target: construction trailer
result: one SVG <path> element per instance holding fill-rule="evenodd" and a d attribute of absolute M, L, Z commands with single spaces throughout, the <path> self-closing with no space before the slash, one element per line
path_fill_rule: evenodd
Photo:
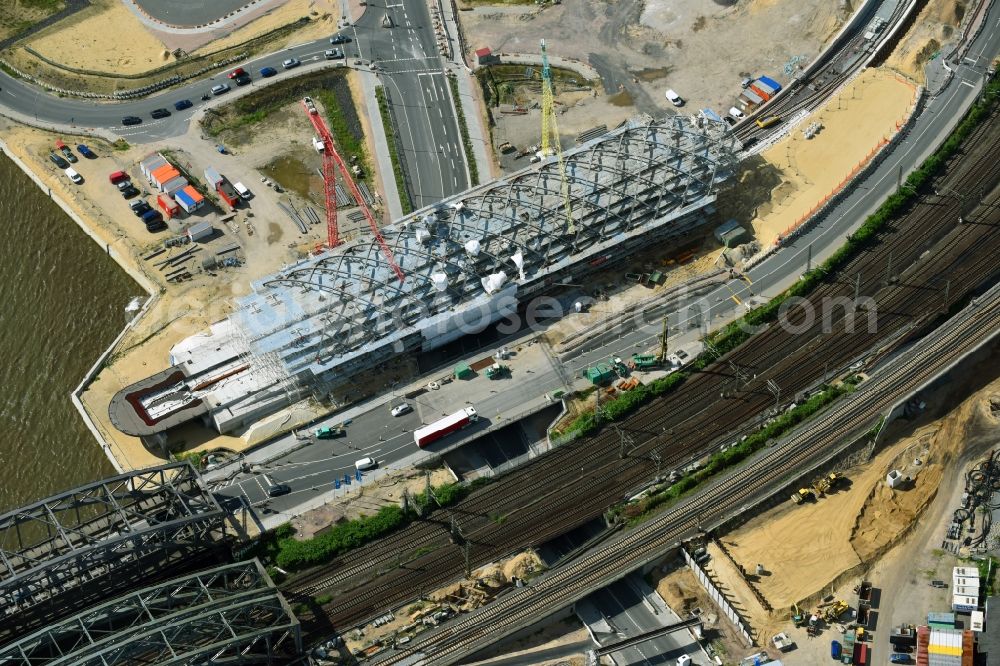
<path fill-rule="evenodd" d="M 204 198 L 192 185 L 188 184 L 173 195 L 180 206 L 189 214 L 194 212 L 201 208 L 205 202 Z"/>
<path fill-rule="evenodd" d="M 227 179 L 224 178 L 216 184 L 216 191 L 220 197 L 232 210 L 236 210 L 237 207 L 240 200 L 239 196 Z"/>
<path fill-rule="evenodd" d="M 170 195 L 165 193 L 162 193 L 157 195 L 156 199 L 157 207 L 162 211 L 165 218 L 170 219 L 179 214 L 181 210 L 181 206 L 179 206 L 177 201 Z"/>
<path fill-rule="evenodd" d="M 214 228 L 209 222 L 201 221 L 190 226 L 185 232 L 190 242 L 196 242 L 213 236 L 214 232 Z"/>

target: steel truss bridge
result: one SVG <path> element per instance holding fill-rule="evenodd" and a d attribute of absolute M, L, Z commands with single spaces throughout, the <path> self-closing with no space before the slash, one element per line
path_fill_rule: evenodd
<path fill-rule="evenodd" d="M 155 664 L 289 664 L 302 654 L 302 641 L 298 622 L 258 561 L 254 560 L 226 565 L 145 588 L 97 606 L 38 631 L 0 649 L 0 664 L 7 666 L 40 666 L 46 664 L 72 664 L 76 666 L 141 666 Z"/>
<path fill-rule="evenodd" d="M 0 515 L 0 644 L 59 619 L 66 614 L 101 601 L 118 592 L 204 565 L 225 540 L 225 512 L 203 485 L 199 473 L 187 462 L 167 464 L 90 483 Z"/>

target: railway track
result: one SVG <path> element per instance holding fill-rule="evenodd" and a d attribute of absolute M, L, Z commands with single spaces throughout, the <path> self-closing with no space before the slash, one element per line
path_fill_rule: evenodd
<path fill-rule="evenodd" d="M 1000 286 L 995 286 L 981 299 L 915 346 L 913 353 L 894 366 L 878 374 L 838 407 L 822 413 L 810 427 L 799 430 L 751 464 L 678 505 L 675 509 L 580 558 L 574 563 L 535 580 L 531 586 L 517 591 L 401 651 L 375 658 L 371 663 L 448 664 L 520 628 L 532 620 L 575 601 L 588 591 L 606 585 L 615 575 L 609 572 L 637 569 L 697 530 L 698 522 L 721 521 L 753 500 L 760 488 L 776 485 L 800 466 L 819 459 L 846 436 L 862 431 L 879 418 L 896 400 L 920 388 L 970 350 L 994 336 L 1000 327 Z"/>
<path fill-rule="evenodd" d="M 1000 261 L 990 249 L 997 246 L 998 210 L 995 192 L 972 217 L 979 224 L 957 225 L 959 201 L 928 195 L 879 239 L 880 243 L 863 253 L 815 291 L 809 302 L 854 295 L 854 274 L 862 273 L 861 294 L 875 298 L 880 310 L 879 330 L 849 333 L 846 317 L 834 318 L 825 334 L 819 321 L 794 336 L 776 325 L 757 335 L 722 362 L 688 380 L 682 390 L 650 404 L 621 426 L 635 442 L 627 459 L 618 459 L 618 434 L 608 429 L 577 444 L 562 447 L 479 491 L 451 509 L 342 557 L 334 573 L 325 567 L 292 580 L 288 587 L 294 596 L 331 590 L 337 599 L 322 610 L 325 616 L 312 627 L 318 632 L 353 625 L 459 576 L 463 569 L 462 552 L 449 541 L 451 516 L 472 545 L 471 561 L 477 566 L 529 545 L 540 543 L 601 514 L 608 506 L 651 477 L 655 467 L 649 456 L 656 450 L 666 470 L 716 447 L 721 438 L 734 438 L 754 427 L 753 416 L 773 405 L 773 395 L 763 387 L 768 379 L 778 382 L 786 396 L 808 388 L 822 378 L 825 362 L 837 369 L 851 363 L 861 349 L 898 347 L 927 323 L 944 302 L 940 279 L 950 279 L 949 304 L 1000 271 Z M 970 138 L 966 161 L 956 162 L 938 185 L 944 187 L 956 180 L 990 182 L 992 190 L 1000 176 L 1000 166 L 991 156 L 1000 152 L 997 117 Z M 720 402 L 719 395 L 736 380 L 725 362 L 730 360 L 758 378 L 737 389 L 735 398 Z M 884 265 L 889 251 L 902 269 L 897 280 L 885 282 Z M 789 322 L 799 324 L 808 315 L 805 308 L 790 313 Z"/>

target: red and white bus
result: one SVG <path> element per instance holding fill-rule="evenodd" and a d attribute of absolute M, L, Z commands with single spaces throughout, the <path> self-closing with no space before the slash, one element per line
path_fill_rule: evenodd
<path fill-rule="evenodd" d="M 414 440 L 418 447 L 422 448 L 439 439 L 468 426 L 478 420 L 478 415 L 474 407 L 470 406 L 428 425 L 419 428 L 414 431 Z"/>

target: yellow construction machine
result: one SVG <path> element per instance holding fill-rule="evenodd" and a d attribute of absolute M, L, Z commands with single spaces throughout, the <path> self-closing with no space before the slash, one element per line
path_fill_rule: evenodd
<path fill-rule="evenodd" d="M 811 499 L 816 499 L 815 490 L 812 488 L 802 488 L 791 495 L 791 500 L 797 504 L 801 504 L 805 501 Z"/>

